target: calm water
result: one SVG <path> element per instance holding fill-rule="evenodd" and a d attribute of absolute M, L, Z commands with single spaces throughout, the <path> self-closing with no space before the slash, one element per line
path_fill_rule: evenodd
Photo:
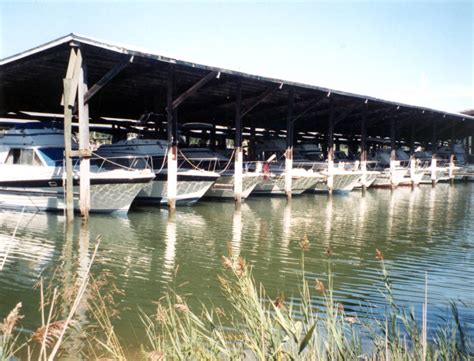
<path fill-rule="evenodd" d="M 364 196 L 358 191 L 345 196 L 305 195 L 288 204 L 281 198 L 251 198 L 236 212 L 232 203 L 202 203 L 190 208 L 180 208 L 171 219 L 166 209 L 137 208 L 125 218 L 93 215 L 88 230 L 81 229 L 79 220 L 74 224 L 74 237 L 66 237 L 64 217 L 53 214 L 0 212 L 0 263 L 7 251 L 8 256 L 4 269 L 0 273 L 0 319 L 19 301 L 23 301 L 25 318 L 23 324 L 30 328 L 38 323 L 39 290 L 34 288 L 41 274 L 48 280 L 57 269 L 56 281 L 63 290 L 71 281 L 72 273 L 81 274 L 87 267 L 97 235 L 103 236 L 93 273 L 97 276 L 106 271 L 115 276 L 115 283 L 123 293 L 120 300 L 121 319 L 118 324 L 119 332 L 133 343 L 141 334 L 137 313 L 139 308 L 151 314 L 155 308 L 154 304 L 170 286 L 179 285 L 179 294 L 188 294 L 187 299 L 193 305 L 198 300 L 224 306 L 216 278 L 221 269 L 221 256 L 228 254 L 228 246 L 254 266 L 255 277 L 264 283 L 271 298 L 282 291 L 287 299 L 297 295 L 301 266 L 301 252 L 298 243 L 306 234 L 312 245 L 305 255 L 305 267 L 308 279 L 325 278 L 327 263 L 324 251 L 329 245 L 333 251 L 332 266 L 335 276 L 336 295 L 344 303 L 346 310 L 364 313 L 368 305 L 383 305 L 382 288 L 379 263 L 374 256 L 376 247 L 383 251 L 394 283 L 395 295 L 401 304 L 413 305 L 419 315 L 424 296 L 425 272 L 428 278 L 429 323 L 432 327 L 446 314 L 450 300 L 459 301 L 461 315 L 472 335 L 474 325 L 474 184 L 439 185 L 434 189 L 425 186 L 415 190 L 401 188 L 391 192 L 387 190 L 370 190 Z M 20 221 L 16 239 L 9 240 L 18 220 Z"/>

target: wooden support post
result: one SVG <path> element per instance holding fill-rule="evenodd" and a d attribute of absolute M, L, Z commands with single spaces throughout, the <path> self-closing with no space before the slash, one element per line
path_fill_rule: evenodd
<path fill-rule="evenodd" d="M 365 191 L 367 187 L 367 130 L 367 119 L 368 105 L 368 101 L 366 100 L 362 115 L 361 128 L 361 170 L 362 174 L 361 178 L 362 190 Z"/>
<path fill-rule="evenodd" d="M 328 171 L 327 178 L 327 186 L 329 194 L 332 194 L 334 185 L 334 126 L 334 101 L 332 97 L 330 99 L 330 111 L 328 123 L 327 144 Z"/>
<path fill-rule="evenodd" d="M 469 157 L 469 136 L 466 136 L 464 139 L 464 149 L 465 153 L 464 155 L 466 163 L 468 163 Z"/>
<path fill-rule="evenodd" d="M 410 145 L 410 176 L 412 188 L 418 185 L 419 181 L 415 175 L 416 173 L 416 164 L 414 144 L 415 134 L 415 122 L 412 121 L 411 124 Z"/>
<path fill-rule="evenodd" d="M 251 126 L 250 134 L 249 153 L 249 159 L 252 161 L 254 161 L 256 157 L 256 131 L 255 126 L 253 123 Z"/>
<path fill-rule="evenodd" d="M 449 178 L 451 183 L 455 182 L 454 181 L 454 171 L 455 165 L 454 161 L 455 153 L 455 123 L 453 122 L 451 130 L 451 140 L 450 144 L 449 173 Z"/>
<path fill-rule="evenodd" d="M 79 150 L 81 154 L 86 154 L 86 156 L 81 155 L 80 160 L 80 208 L 81 214 L 84 220 L 88 219 L 91 206 L 90 191 L 90 145 L 89 122 L 89 108 L 87 103 L 85 103 L 85 95 L 88 89 L 87 82 L 87 68 L 83 61 L 79 70 L 78 89 L 78 108 L 79 130 Z M 80 48 L 76 52 L 81 53 Z"/>
<path fill-rule="evenodd" d="M 64 91 L 61 102 L 64 107 L 64 137 L 65 149 L 66 185 L 66 213 L 67 221 L 69 222 L 73 221 L 74 216 L 73 175 L 73 168 L 71 155 L 72 151 L 72 147 L 71 143 L 72 139 L 72 115 L 78 91 L 79 77 L 82 65 L 82 56 L 80 51 L 75 48 L 71 48 L 67 71 L 63 83 Z"/>
<path fill-rule="evenodd" d="M 216 149 L 216 126 L 214 123 L 212 126 L 210 137 L 210 149 L 213 151 L 217 150 Z"/>
<path fill-rule="evenodd" d="M 287 147 L 285 154 L 285 192 L 287 199 L 291 199 L 292 193 L 292 180 L 293 158 L 293 141 L 294 143 L 293 134 L 294 124 L 293 119 L 294 93 L 295 93 L 294 88 L 291 88 L 289 92 L 289 98 L 286 134 Z"/>
<path fill-rule="evenodd" d="M 67 222 L 72 222 L 74 218 L 74 210 L 73 187 L 73 169 L 72 160 L 70 155 L 72 150 L 72 108 L 74 104 L 70 105 L 68 100 L 64 105 L 64 133 L 65 155 L 66 181 L 65 187 L 66 189 L 66 198 L 65 196 L 66 204 L 66 218 Z M 70 100 L 70 96 L 72 83 L 71 79 L 67 78 L 63 80 L 64 92 L 64 99 Z"/>
<path fill-rule="evenodd" d="M 167 204 L 171 212 L 174 211 L 176 207 L 177 185 L 177 139 L 175 138 L 176 132 L 176 118 L 175 120 L 176 113 L 173 108 L 174 69 L 174 65 L 170 64 L 167 83 L 167 126 L 168 142 L 167 165 Z"/>
<path fill-rule="evenodd" d="M 431 168 L 431 174 L 432 186 L 435 187 L 437 180 L 437 140 L 436 123 L 434 119 L 434 116 L 432 114 L 432 136 L 431 147 L 432 151 Z"/>
<path fill-rule="evenodd" d="M 237 205 L 241 204 L 242 188 L 243 166 L 242 139 L 242 128 L 241 105 L 241 81 L 239 78 L 236 85 L 235 120 L 235 133 L 234 146 L 235 152 L 234 169 L 234 199 Z"/>
<path fill-rule="evenodd" d="M 392 189 L 396 187 L 398 183 L 396 180 L 395 173 L 396 155 L 396 151 L 395 130 L 395 119 L 392 117 L 390 121 L 390 138 L 391 142 L 390 153 L 390 179 L 391 187 Z"/>

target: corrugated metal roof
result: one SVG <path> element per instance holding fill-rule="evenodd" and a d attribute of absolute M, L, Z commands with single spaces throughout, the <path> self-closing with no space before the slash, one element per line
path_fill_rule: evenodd
<path fill-rule="evenodd" d="M 89 74 L 89 84 L 95 83 L 116 63 L 123 60 L 125 56 L 134 56 L 134 61 L 90 102 L 91 117 L 128 117 L 138 119 L 142 113 L 151 112 L 163 115 L 166 95 L 166 82 L 169 64 L 175 64 L 178 94 L 187 89 L 211 71 L 220 72 L 220 78 L 212 81 L 179 107 L 179 121 L 209 122 L 230 126 L 233 122 L 235 81 L 241 79 L 243 106 L 252 102 L 269 87 L 282 84 L 282 88 L 274 92 L 245 117 L 247 123 L 267 128 L 284 129 L 287 115 L 287 100 L 290 87 L 296 89 L 295 113 L 301 112 L 318 99 L 317 105 L 300 119 L 298 127 L 305 130 L 325 131 L 329 106 L 328 95 L 333 97 L 339 116 L 346 116 L 337 127 L 337 131 L 346 134 L 357 134 L 359 120 L 362 112 L 363 102 L 369 101 L 369 134 L 382 136 L 387 134 L 388 118 L 396 118 L 401 136 L 408 134 L 407 126 L 412 122 L 421 123 L 420 130 L 428 119 L 440 123 L 453 122 L 464 129 L 472 132 L 473 117 L 465 114 L 449 112 L 391 101 L 373 97 L 279 79 L 271 78 L 179 60 L 132 47 L 103 41 L 75 34 L 70 34 L 40 46 L 0 60 L 0 114 L 25 110 L 56 113 L 61 111 L 59 101 L 62 91 L 62 79 L 65 75 L 71 42 L 79 44 L 83 50 Z M 449 124 L 442 124 L 440 128 L 449 128 Z"/>

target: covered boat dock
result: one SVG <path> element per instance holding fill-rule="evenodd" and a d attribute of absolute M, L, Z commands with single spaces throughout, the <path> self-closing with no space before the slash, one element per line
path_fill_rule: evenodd
<path fill-rule="evenodd" d="M 452 150 L 456 140 L 463 140 L 470 155 L 473 148 L 468 141 L 474 134 L 474 116 L 409 105 L 367 96 L 284 80 L 268 78 L 174 59 L 119 45 L 112 44 L 75 34 L 71 34 L 0 61 L 0 117 L 6 122 L 10 119 L 39 119 L 35 113 L 62 114 L 57 118 L 65 123 L 66 159 L 76 156 L 81 157 L 81 210 L 84 216 L 88 215 L 89 129 L 106 125 L 111 133 L 115 131 L 145 132 L 155 138 L 168 138 L 168 203 L 171 208 L 175 207 L 177 157 L 180 123 L 207 123 L 212 125 L 211 138 L 215 140 L 216 132 L 223 129 L 228 136 L 233 138 L 235 171 L 234 193 L 236 202 L 240 202 L 243 155 L 242 146 L 244 138 L 249 142 L 249 157 L 254 156 L 256 138 L 272 135 L 284 137 L 286 141 L 285 163 L 287 196 L 291 198 L 291 176 L 289 171 L 293 165 L 293 147 L 299 139 L 316 139 L 326 144 L 328 163 L 328 187 L 331 192 L 331 171 L 334 166 L 334 152 L 341 139 L 359 143 L 361 171 L 366 172 L 368 138 L 389 141 L 392 150 L 390 159 L 395 161 L 395 150 L 398 143 L 410 146 L 410 159 L 414 162 L 415 142 L 432 149 L 433 173 L 436 166 L 436 152 L 440 144 L 450 144 Z M 71 134 L 71 124 L 77 124 L 79 131 L 79 151 L 71 151 L 66 138 Z M 450 160 L 454 163 L 453 149 Z"/>

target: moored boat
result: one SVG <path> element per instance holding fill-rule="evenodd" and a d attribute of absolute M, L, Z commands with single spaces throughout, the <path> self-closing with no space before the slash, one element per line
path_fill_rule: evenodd
<path fill-rule="evenodd" d="M 65 170 L 63 165 L 64 151 L 64 134 L 62 129 L 40 123 L 28 123 L 8 130 L 0 136 L 0 208 L 23 209 L 33 211 L 59 211 L 65 209 L 65 197 L 64 186 L 66 181 Z M 115 213 L 126 213 L 139 192 L 150 185 L 153 175 L 149 169 L 133 170 L 124 168 L 103 158 L 92 158 L 90 170 L 90 212 Z M 75 166 L 73 170 L 73 181 L 74 209 L 79 209 L 79 188 L 80 178 L 79 169 Z"/>
<path fill-rule="evenodd" d="M 102 145 L 97 151 L 98 154 L 107 157 L 113 156 L 114 157 L 132 156 L 149 157 L 152 169 L 155 175 L 151 186 L 140 191 L 137 197 L 137 202 L 152 204 L 156 204 L 167 205 L 167 179 L 168 175 L 167 164 L 167 141 L 158 139 L 149 139 L 133 138 L 110 144 Z M 218 173 L 195 168 L 182 159 L 178 158 L 181 163 L 177 172 L 177 186 L 176 205 L 192 205 L 202 198 L 220 176 Z"/>

